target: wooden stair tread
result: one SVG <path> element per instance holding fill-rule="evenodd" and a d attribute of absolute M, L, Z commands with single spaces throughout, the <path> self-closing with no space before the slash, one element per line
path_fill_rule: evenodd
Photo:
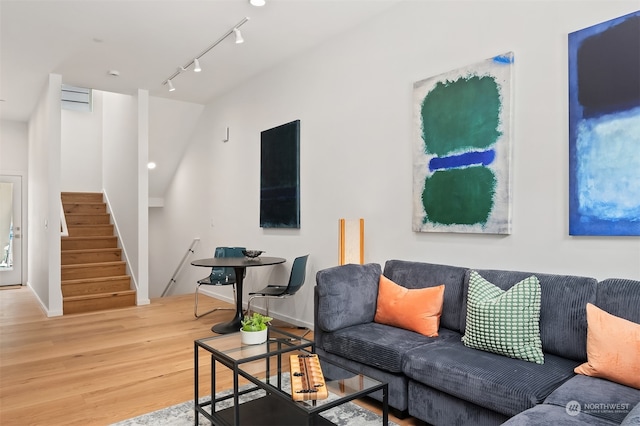
<path fill-rule="evenodd" d="M 70 265 L 92 263 L 102 263 L 122 260 L 122 249 L 118 248 L 97 248 L 93 249 L 69 250 L 61 250 L 61 265 Z"/>
<path fill-rule="evenodd" d="M 86 236 L 113 236 L 114 228 L 113 224 L 101 224 L 87 225 L 71 224 L 67 223 L 67 228 L 69 232 L 69 236 L 73 237 Z"/>
<path fill-rule="evenodd" d="M 63 286 L 66 284 L 74 284 L 91 283 L 95 282 L 114 281 L 122 280 L 132 278 L 128 275 L 112 275 L 114 276 L 97 277 L 77 279 L 63 280 L 61 282 Z"/>
<path fill-rule="evenodd" d="M 64 254 L 88 253 L 103 253 L 114 252 L 116 251 L 121 252 L 123 250 L 120 248 L 115 247 L 117 248 L 101 248 L 81 249 L 61 250 L 61 253 Z"/>
<path fill-rule="evenodd" d="M 135 295 L 136 291 L 134 290 L 124 290 L 120 291 L 117 291 L 105 293 L 94 294 L 74 296 L 69 296 L 63 297 L 63 301 L 78 301 L 92 299 L 96 299 L 107 298 L 126 295 Z"/>
<path fill-rule="evenodd" d="M 79 213 L 66 213 L 65 216 L 68 226 L 73 225 L 105 225 L 110 224 L 110 214 L 106 213 L 93 214 Z"/>
<path fill-rule="evenodd" d="M 105 205 L 106 207 L 106 203 L 102 201 L 63 201 L 62 204 L 65 205 Z"/>
<path fill-rule="evenodd" d="M 115 295 L 116 291 L 118 297 L 124 296 L 121 293 L 131 290 L 131 277 L 127 275 L 117 275 L 111 276 L 82 278 L 63 280 L 61 287 L 63 296 L 63 300 L 68 302 L 72 300 L 66 298 L 77 296 L 85 296 L 107 294 Z M 77 305 L 81 303 L 76 300 L 72 301 Z M 103 302 L 101 307 L 108 307 Z"/>
<path fill-rule="evenodd" d="M 111 261 L 109 262 L 86 263 L 82 264 L 75 264 L 61 265 L 63 269 L 88 268 L 98 268 L 102 266 L 119 266 L 127 263 L 124 261 Z"/>
<path fill-rule="evenodd" d="M 106 210 L 106 203 L 104 202 L 99 202 L 97 201 L 93 202 L 89 202 L 74 201 L 70 202 L 63 202 L 62 204 L 64 209 L 71 208 L 79 207 L 83 207 L 87 206 L 92 208 L 92 210 L 95 210 L 95 207 L 99 207 L 100 209 L 105 208 Z"/>
<path fill-rule="evenodd" d="M 118 242 L 117 237 L 105 235 L 96 235 L 92 236 L 65 236 L 61 237 L 61 250 L 77 250 L 103 248 L 118 248 Z"/>
<path fill-rule="evenodd" d="M 103 202 L 103 194 L 94 192 L 61 192 L 61 199 L 63 203 L 73 203 L 98 202 Z"/>

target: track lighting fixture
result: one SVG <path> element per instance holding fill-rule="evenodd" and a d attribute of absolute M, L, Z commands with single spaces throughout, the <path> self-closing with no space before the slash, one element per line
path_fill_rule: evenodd
<path fill-rule="evenodd" d="M 241 33 L 239 29 L 235 28 L 234 27 L 233 31 L 235 34 L 235 42 L 236 44 L 240 44 L 244 42 L 244 40 Z"/>
<path fill-rule="evenodd" d="M 162 83 L 168 85 L 170 93 L 175 90 L 175 88 L 172 83 L 172 79 L 179 75 L 183 71 L 192 65 L 194 66 L 194 72 L 201 72 L 201 67 L 199 61 L 199 59 L 215 47 L 232 34 L 235 34 L 235 43 L 239 44 L 245 42 L 240 32 L 239 28 L 243 25 L 251 18 L 246 17 L 237 24 L 226 32 L 226 33 L 198 55 L 194 57 L 194 59 L 183 66 L 180 67 Z M 264 4 L 264 0 L 259 0 L 262 1 Z"/>

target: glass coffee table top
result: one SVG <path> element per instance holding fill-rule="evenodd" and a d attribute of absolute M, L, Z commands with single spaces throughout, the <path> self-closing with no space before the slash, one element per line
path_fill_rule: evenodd
<path fill-rule="evenodd" d="M 246 345 L 241 342 L 241 333 L 235 333 L 201 339 L 196 341 L 201 347 L 215 354 L 219 357 L 218 361 L 241 364 L 266 357 L 299 349 L 311 349 L 314 343 L 313 341 L 300 337 L 281 329 L 271 326 L 268 332 L 268 340 L 264 344 L 252 345 Z"/>

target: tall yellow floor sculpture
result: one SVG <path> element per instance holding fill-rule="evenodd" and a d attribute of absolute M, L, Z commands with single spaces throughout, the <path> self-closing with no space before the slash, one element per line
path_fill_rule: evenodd
<path fill-rule="evenodd" d="M 342 265 L 350 263 L 357 264 L 364 264 L 364 219 L 348 220 L 341 218 L 339 221 L 339 265 Z"/>

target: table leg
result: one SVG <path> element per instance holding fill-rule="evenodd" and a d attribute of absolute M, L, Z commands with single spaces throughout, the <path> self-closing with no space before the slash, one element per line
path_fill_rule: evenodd
<path fill-rule="evenodd" d="M 198 347 L 197 343 L 194 343 L 194 395 L 195 399 L 194 408 L 194 425 L 197 426 L 199 422 L 199 413 L 198 409 L 199 399 L 199 366 L 198 351 Z"/>
<path fill-rule="evenodd" d="M 388 384 L 385 384 L 383 388 L 383 425 L 386 426 L 388 425 L 389 417 L 388 396 Z"/>
<path fill-rule="evenodd" d="M 236 283 L 236 312 L 233 319 L 229 322 L 216 324 L 211 328 L 212 331 L 219 334 L 227 334 L 239 332 L 241 325 L 241 321 L 243 318 L 243 283 L 245 268 L 243 267 L 235 267 Z"/>

